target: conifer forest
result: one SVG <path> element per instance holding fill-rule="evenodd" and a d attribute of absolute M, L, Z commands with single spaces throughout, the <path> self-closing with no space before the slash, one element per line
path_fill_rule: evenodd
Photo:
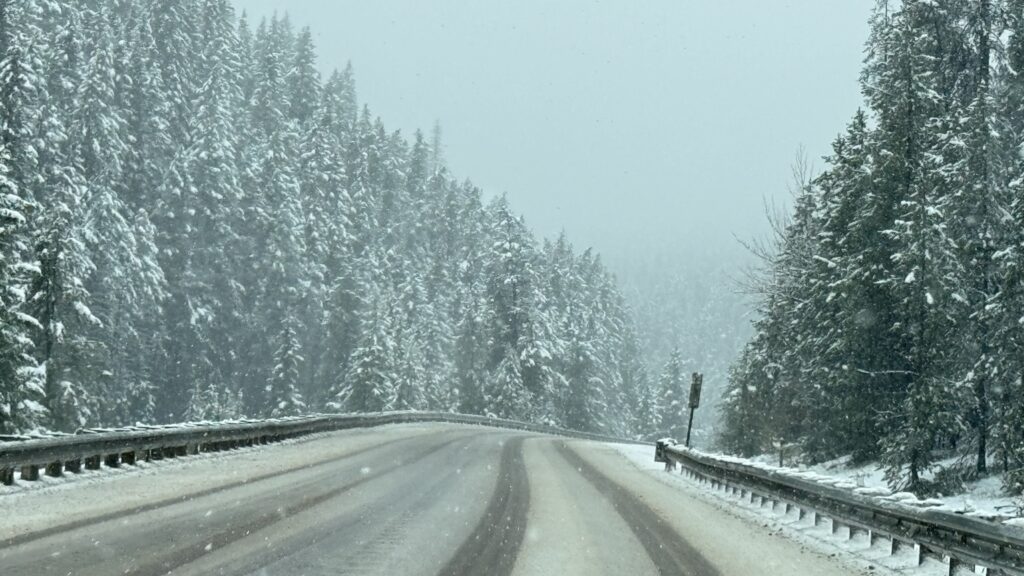
<path fill-rule="evenodd" d="M 275 417 L 327 411 L 439 410 L 530 420 L 590 431 L 632 435 L 643 428 L 639 397 L 651 397 L 631 317 L 612 277 L 592 250 L 577 251 L 566 237 L 540 241 L 500 195 L 486 202 L 476 186 L 449 173 L 441 154 L 440 130 L 407 136 L 391 130 L 359 102 L 351 67 L 321 78 L 309 29 L 295 30 L 284 16 L 251 24 L 225 0 L 0 0 L 2 135 L 0 139 L 0 286 L 0 433 L 241 417 Z"/>

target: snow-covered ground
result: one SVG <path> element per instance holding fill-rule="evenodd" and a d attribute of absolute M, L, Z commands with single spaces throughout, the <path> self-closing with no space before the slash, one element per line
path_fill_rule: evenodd
<path fill-rule="evenodd" d="M 766 457 L 748 462 L 752 465 L 798 475 L 804 478 L 841 487 L 846 487 L 858 493 L 884 498 L 898 499 L 905 505 L 924 507 L 1016 525 L 1024 526 L 1022 522 L 1021 500 L 1017 497 L 1006 494 L 1002 486 L 1002 480 L 997 474 L 967 484 L 965 492 L 958 494 L 942 495 L 922 500 L 907 494 L 893 493 L 889 490 L 884 478 L 884 471 L 874 463 L 851 468 L 845 458 L 801 468 L 780 468 L 765 461 Z M 938 465 L 945 466 L 954 464 L 951 459 Z"/>
<path fill-rule="evenodd" d="M 901 573 L 913 567 L 914 561 L 912 549 L 890 556 L 888 548 L 882 541 L 871 547 L 865 535 L 856 535 L 851 539 L 844 528 L 834 535 L 828 522 L 815 527 L 808 517 L 800 521 L 795 511 L 785 515 L 781 508 L 775 511 L 719 491 L 707 489 L 677 472 L 665 473 L 663 464 L 653 462 L 653 448 L 644 446 L 616 445 L 616 449 L 628 458 L 633 465 L 689 496 L 698 495 L 720 504 L 723 511 L 760 524 L 823 554 L 830 555 L 842 554 L 869 570 L 871 574 Z M 866 471 L 848 470 L 846 474 L 830 476 L 823 471 L 786 469 L 802 477 L 883 497 L 907 497 L 903 495 L 893 495 L 884 489 L 884 482 L 879 486 Z M 922 567 L 914 570 L 914 574 L 945 574 L 948 567 L 933 559 L 927 559 Z M 968 501 L 975 506 L 996 506 L 1002 497 L 992 496 L 985 498 L 980 488 L 974 491 L 976 500 Z M 763 462 L 755 463 L 759 467 L 779 469 Z M 748 460 L 735 459 L 745 464 L 755 464 Z M 936 507 L 941 505 L 933 502 Z"/>
<path fill-rule="evenodd" d="M 968 484 L 964 493 L 938 496 L 922 499 L 908 492 L 893 492 L 888 488 L 884 478 L 884 471 L 873 463 L 850 468 L 847 457 L 811 466 L 793 467 L 781 467 L 775 464 L 772 456 L 763 456 L 747 459 L 719 454 L 694 451 L 700 454 L 724 461 L 742 464 L 768 471 L 808 480 L 909 507 L 924 508 L 978 518 L 1014 526 L 1024 526 L 1024 520 L 1021 508 L 1024 504 L 1019 497 L 1006 494 L 1002 487 L 1001 480 L 996 474 Z M 954 464 L 953 460 L 938 462 L 938 466 L 950 466 Z"/>
<path fill-rule="evenodd" d="M 756 509 L 747 509 L 676 474 L 665 474 L 662 465 L 653 463 L 653 446 L 629 446 L 606 444 L 602 449 L 596 448 L 584 453 L 591 462 L 601 462 L 595 457 L 608 453 L 603 468 L 618 484 L 628 487 L 678 532 L 679 536 L 711 562 L 720 574 L 785 576 L 868 575 L 891 576 L 899 572 L 871 555 L 850 554 L 852 546 L 846 542 L 830 543 L 825 533 L 829 530 L 823 526 L 812 529 L 795 525 L 794 518 L 778 517 Z M 880 556 L 882 552 L 880 548 L 873 551 Z M 906 566 L 910 564 L 909 558 L 904 558 Z"/>
<path fill-rule="evenodd" d="M 233 574 L 438 574 L 455 559 L 466 560 L 468 568 L 458 573 L 487 574 L 512 560 L 514 576 L 559 574 L 566 576 L 641 576 L 670 573 L 791 576 L 857 576 L 893 574 L 882 562 L 789 537 L 787 519 L 761 517 L 762 512 L 738 510 L 735 505 L 657 469 L 649 447 L 629 448 L 600 442 L 565 439 L 500 430 L 438 424 L 405 424 L 339 432 L 273 445 L 138 467 L 12 490 L 0 498 L 6 521 L 0 525 L 0 573 L 32 575 L 69 574 L 100 576 L 118 573 Z"/>

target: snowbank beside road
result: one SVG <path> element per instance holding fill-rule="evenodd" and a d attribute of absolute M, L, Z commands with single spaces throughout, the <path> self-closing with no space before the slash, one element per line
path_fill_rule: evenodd
<path fill-rule="evenodd" d="M 844 527 L 834 534 L 827 523 L 816 526 L 808 518 L 800 519 L 795 510 L 786 515 L 781 507 L 775 510 L 719 491 L 709 490 L 677 473 L 665 473 L 663 464 L 653 462 L 653 449 L 637 446 L 614 446 L 637 468 L 680 491 L 680 495 L 690 497 L 699 493 L 710 501 L 717 502 L 724 511 L 768 528 L 825 555 L 841 554 L 866 567 L 873 574 L 885 574 L 887 570 L 901 572 L 915 565 L 916 559 L 911 550 L 891 555 L 884 543 L 872 545 L 865 535 L 859 534 L 852 537 Z M 813 479 L 836 486 L 854 490 L 873 490 L 847 478 L 828 476 L 814 471 L 780 468 L 762 462 L 753 464 L 762 469 L 802 475 L 802 479 Z M 947 574 L 948 566 L 928 557 L 919 574 Z M 874 495 L 898 502 L 917 497 L 901 493 L 891 494 L 885 489 L 885 495 Z M 727 457 L 732 462 L 753 465 L 749 460 Z"/>
<path fill-rule="evenodd" d="M 748 459 L 694 450 L 697 454 L 723 461 L 745 465 L 767 471 L 849 491 L 864 496 L 875 498 L 881 501 L 919 509 L 928 509 L 977 518 L 994 522 L 1001 522 L 1012 526 L 1019 525 L 1024 521 L 1021 508 L 1024 504 L 1019 498 L 1005 493 L 1000 477 L 994 475 L 969 483 L 965 492 L 922 499 L 911 493 L 891 491 L 886 484 L 883 471 L 874 463 L 856 467 L 849 467 L 847 458 L 804 467 L 781 467 L 768 462 L 766 457 Z M 952 465 L 952 460 L 939 464 Z"/>

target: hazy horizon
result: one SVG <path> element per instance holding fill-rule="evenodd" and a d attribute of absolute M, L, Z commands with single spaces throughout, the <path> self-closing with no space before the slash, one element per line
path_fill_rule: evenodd
<path fill-rule="evenodd" d="M 470 179 L 490 195 L 505 193 L 535 231 L 550 238 L 564 229 L 574 245 L 598 249 L 613 264 L 685 251 L 733 256 L 741 250 L 734 239 L 764 232 L 763 199 L 784 202 L 791 164 L 801 145 L 815 165 L 860 103 L 858 79 L 871 2 L 840 3 L 805 0 L 781 3 L 741 2 L 702 3 L 652 2 L 642 11 L 627 3 L 578 1 L 549 3 L 386 0 L 370 3 L 317 0 L 233 0 L 254 25 L 262 18 L 287 13 L 294 28 L 311 27 L 323 73 L 353 62 L 359 98 L 392 129 L 429 131 L 437 119 L 442 126 L 447 164 L 457 177 Z"/>

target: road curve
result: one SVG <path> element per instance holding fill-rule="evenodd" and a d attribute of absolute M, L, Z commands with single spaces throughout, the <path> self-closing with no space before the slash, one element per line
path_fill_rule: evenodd
<path fill-rule="evenodd" d="M 705 576 L 760 574 L 828 576 L 859 573 L 855 569 L 764 532 L 760 527 L 726 513 L 698 496 L 675 491 L 634 467 L 609 445 L 473 427 L 420 424 L 341 432 L 260 448 L 148 465 L 140 469 L 82 475 L 64 483 L 0 493 L 0 573 L 13 576 L 202 575 L 247 576 L 300 575 L 488 575 L 501 576 L 630 574 Z"/>

